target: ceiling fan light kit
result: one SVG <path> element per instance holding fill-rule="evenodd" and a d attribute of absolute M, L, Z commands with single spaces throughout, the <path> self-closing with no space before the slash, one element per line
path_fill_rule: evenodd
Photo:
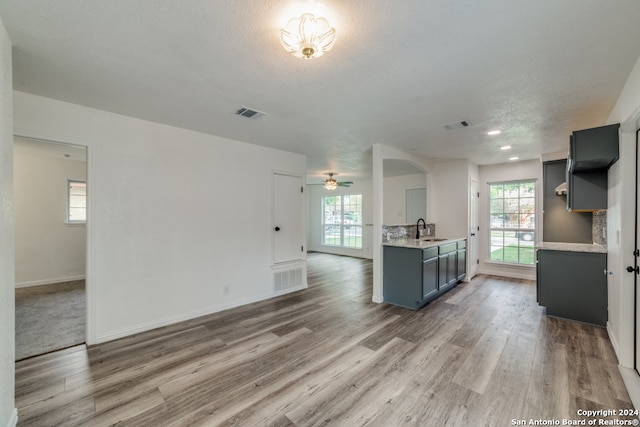
<path fill-rule="evenodd" d="M 291 18 L 281 32 L 280 38 L 285 49 L 296 57 L 307 59 L 319 57 L 332 48 L 335 41 L 335 29 L 331 27 L 327 19 L 322 17 L 318 18 L 309 13 L 305 13 L 298 18 Z"/>
<path fill-rule="evenodd" d="M 330 191 L 337 189 L 337 187 L 349 187 L 354 183 L 351 181 L 345 181 L 339 182 L 333 178 L 334 173 L 328 173 L 329 177 L 329 178 L 325 180 L 320 184 L 309 184 L 312 185 L 323 185 L 323 187 L 327 190 L 332 190 Z"/>
<path fill-rule="evenodd" d="M 336 189 L 338 185 L 337 181 L 332 178 L 325 180 L 324 188 L 328 190 L 334 190 Z"/>

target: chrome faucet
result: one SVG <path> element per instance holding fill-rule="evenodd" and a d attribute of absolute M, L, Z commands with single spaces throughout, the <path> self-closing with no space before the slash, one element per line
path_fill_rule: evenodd
<path fill-rule="evenodd" d="M 423 224 L 423 229 L 426 230 L 426 223 L 424 219 L 423 218 L 419 218 L 417 221 L 416 228 L 416 240 L 419 240 L 420 238 L 420 231 L 419 226 L 421 220 Z"/>

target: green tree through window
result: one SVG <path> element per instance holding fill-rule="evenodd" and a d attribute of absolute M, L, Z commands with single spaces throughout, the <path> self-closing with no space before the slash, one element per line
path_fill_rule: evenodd
<path fill-rule="evenodd" d="M 534 264 L 535 220 L 535 181 L 518 181 L 512 182 L 491 183 L 489 187 L 490 203 L 490 261 L 531 265 Z"/>
<path fill-rule="evenodd" d="M 322 244 L 328 246 L 362 249 L 362 194 L 356 194 L 354 195 L 344 195 L 326 196 L 322 198 L 323 214 L 323 231 Z"/>

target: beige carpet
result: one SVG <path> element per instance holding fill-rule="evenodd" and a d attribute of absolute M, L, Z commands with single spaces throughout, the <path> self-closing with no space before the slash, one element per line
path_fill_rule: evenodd
<path fill-rule="evenodd" d="M 16 288 L 16 360 L 19 360 L 84 343 L 85 339 L 85 321 L 86 311 L 85 284 L 84 280 L 23 288 Z"/>

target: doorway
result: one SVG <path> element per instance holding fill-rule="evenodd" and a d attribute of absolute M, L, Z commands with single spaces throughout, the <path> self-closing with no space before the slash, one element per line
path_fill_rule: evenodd
<path fill-rule="evenodd" d="M 16 360 L 22 359 L 85 343 L 86 339 L 86 264 L 87 242 L 86 222 L 87 202 L 87 147 L 19 137 L 14 138 L 14 175 L 16 306 Z"/>

